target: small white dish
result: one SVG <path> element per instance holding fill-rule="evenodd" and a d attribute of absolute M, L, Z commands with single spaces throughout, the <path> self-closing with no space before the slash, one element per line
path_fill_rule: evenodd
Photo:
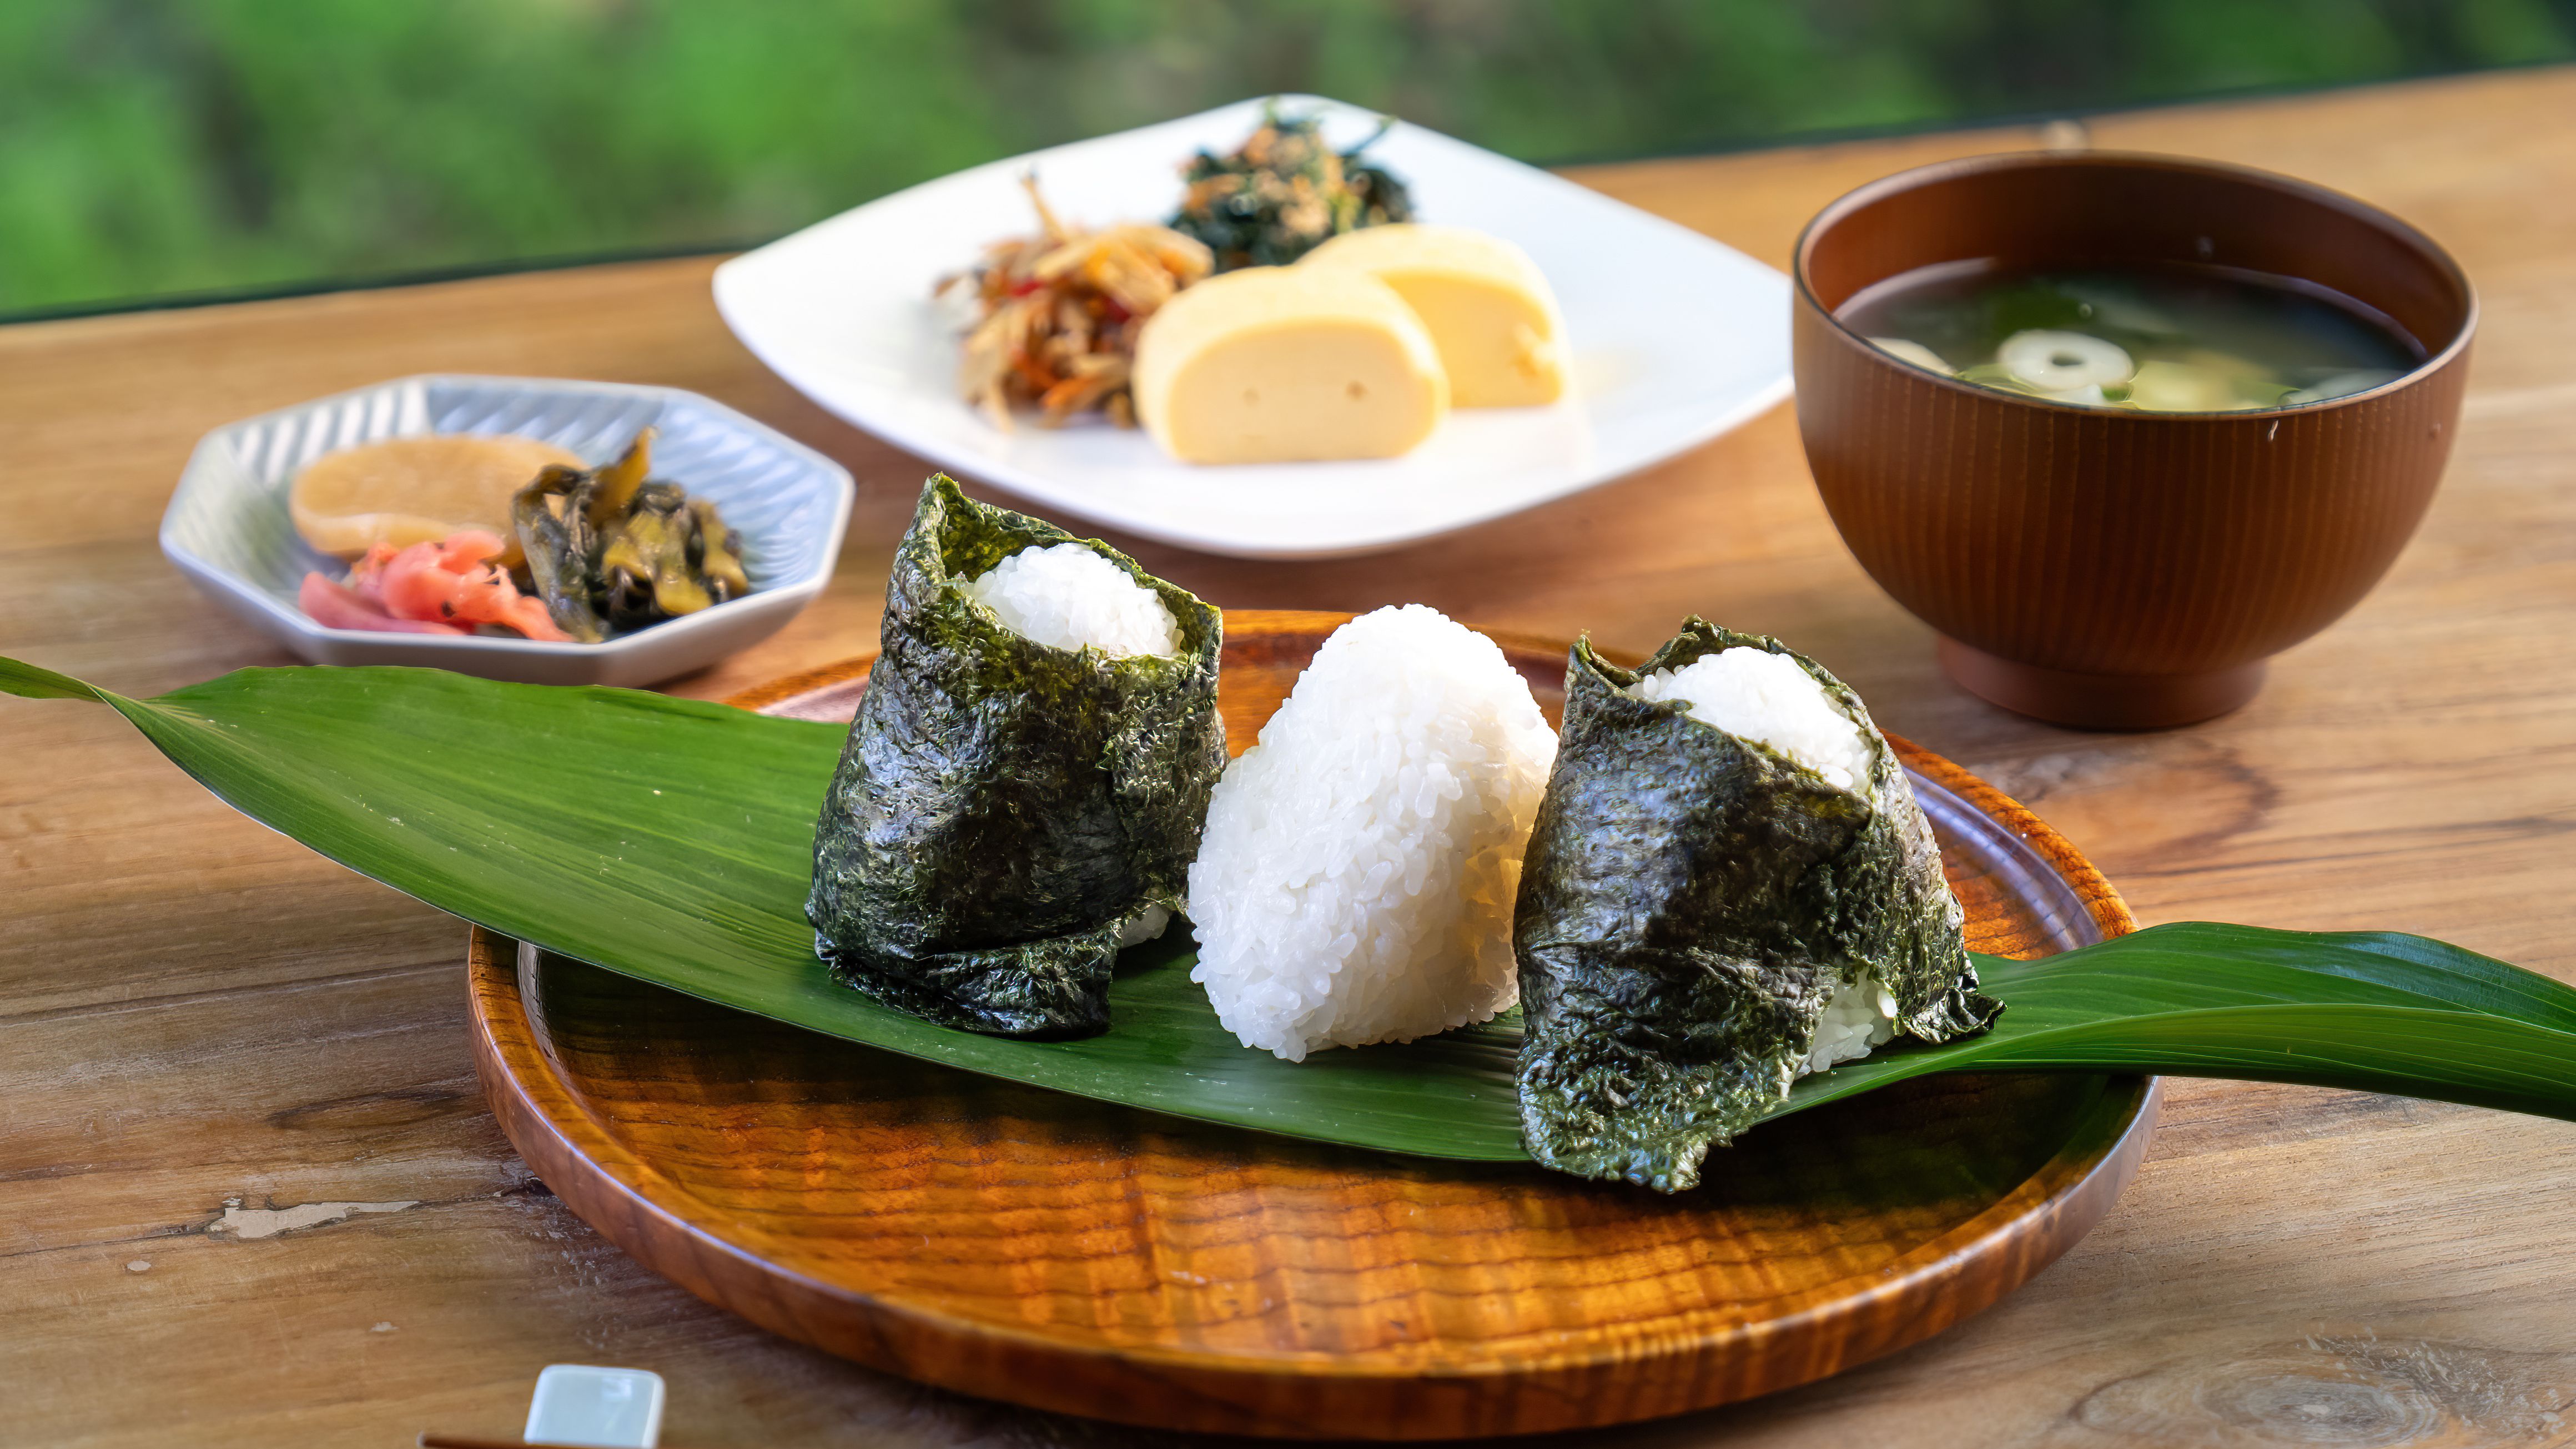
<path fill-rule="evenodd" d="M 541 1370 L 522 1437 L 529 1445 L 585 1446 L 589 1449 L 657 1449 L 663 1419 L 666 1390 L 661 1376 L 646 1370 L 571 1364 L 552 1364 Z"/>
<path fill-rule="evenodd" d="M 211 597 L 312 664 L 416 665 L 517 682 L 642 686 L 704 667 L 777 631 L 818 595 L 831 575 L 851 509 L 855 484 L 840 465 L 737 411 L 679 389 L 581 381 L 416 375 L 219 427 L 199 442 L 166 510 L 159 536 L 165 555 Z M 657 428 L 652 472 L 712 500 L 741 539 L 752 593 L 691 615 L 591 645 L 506 638 L 382 633 L 324 627 L 300 611 L 295 597 L 308 570 L 341 577 L 348 565 L 303 543 L 286 506 L 290 485 L 302 467 L 330 451 L 396 436 L 445 433 L 518 434 L 556 443 L 594 465 L 613 459 L 647 425 Z"/>
<path fill-rule="evenodd" d="M 1090 420 L 1060 429 L 997 429 L 957 397 L 958 336 L 930 299 L 936 279 L 971 265 L 989 242 L 1036 228 L 1020 178 L 1034 169 L 1051 206 L 1072 225 L 1165 219 L 1180 197 L 1179 166 L 1197 150 L 1230 151 L 1258 124 L 1264 101 L 1248 101 L 1180 120 L 1059 147 L 957 173 L 870 203 L 727 262 L 715 272 L 715 300 L 729 327 L 774 371 L 829 410 L 945 467 L 1016 493 L 1036 504 L 1186 547 L 1243 557 L 1320 557 L 1369 552 L 1445 533 L 1592 487 L 1668 459 L 1760 414 L 1790 394 L 1787 278 L 1713 240 L 1552 175 L 1412 124 L 1399 124 L 1367 152 L 1408 182 L 1423 220 L 1478 228 L 1519 243 L 1543 269 L 1562 304 L 1573 362 L 1571 398 L 1548 408 L 1459 410 L 1415 453 L 1385 461 L 1203 467 L 1173 461 L 1140 432 Z M 1347 148 L 1376 128 L 1375 113 L 1318 97 L 1278 97 L 1284 114 L 1322 113 L 1328 140 Z"/>

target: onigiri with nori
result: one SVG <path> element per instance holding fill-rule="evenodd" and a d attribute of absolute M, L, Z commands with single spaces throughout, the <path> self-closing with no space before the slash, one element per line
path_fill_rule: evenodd
<path fill-rule="evenodd" d="M 1563 1171 L 1676 1191 L 1696 1184 L 1704 1157 L 1785 1100 L 1793 1081 L 1903 1036 L 1934 1043 L 1985 1029 L 2001 1006 L 1981 992 L 1962 940 L 1963 911 L 1944 880 L 1937 843 L 1894 754 L 1856 694 L 1820 666 L 1771 639 L 1742 635 L 1693 619 L 1639 671 L 1631 674 L 1579 642 L 1570 655 L 1562 744 L 1529 846 L 1515 923 L 1524 1025 L 1518 1069 L 1525 1146 L 1538 1161 Z"/>
<path fill-rule="evenodd" d="M 840 978 L 883 1003 L 946 1025 L 1002 1035 L 1065 1037 L 1099 1031 L 1108 1024 L 1107 991 L 1117 950 L 1159 932 L 1176 909 L 1225 748 L 1215 697 L 1222 628 L 1219 612 L 1099 542 L 1079 540 L 1040 520 L 973 502 L 947 477 L 926 485 L 889 581 L 881 648 L 818 824 L 809 912 L 820 954 Z"/>

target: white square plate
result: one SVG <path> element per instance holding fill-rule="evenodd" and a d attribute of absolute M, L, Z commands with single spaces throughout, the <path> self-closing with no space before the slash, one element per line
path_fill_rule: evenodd
<path fill-rule="evenodd" d="M 1788 282 L 1780 273 L 1708 238 L 1546 173 L 1419 127 L 1401 123 L 1368 151 L 1409 184 L 1423 220 L 1479 228 L 1519 243 L 1546 273 L 1563 307 L 1573 362 L 1570 399 L 1548 408 L 1459 410 L 1417 451 L 1394 460 L 1207 467 L 1173 461 L 1140 432 L 1090 420 L 1060 429 L 997 430 L 956 395 L 957 339 L 930 300 L 936 279 L 972 264 L 988 243 L 1036 227 L 1018 178 L 1034 168 L 1055 211 L 1076 226 L 1166 218 L 1180 196 L 1180 165 L 1197 150 L 1230 151 L 1257 125 L 1264 102 L 1254 101 L 963 171 L 867 204 L 723 264 L 715 274 L 715 301 L 729 326 L 768 366 L 827 409 L 947 468 L 1015 492 L 1042 510 L 1070 513 L 1181 546 L 1244 557 L 1320 557 L 1378 550 L 1503 516 L 1646 468 L 1749 420 L 1789 395 Z M 1279 97 L 1284 113 L 1321 112 L 1334 145 L 1354 145 L 1376 127 L 1375 113 L 1317 97 Z"/>

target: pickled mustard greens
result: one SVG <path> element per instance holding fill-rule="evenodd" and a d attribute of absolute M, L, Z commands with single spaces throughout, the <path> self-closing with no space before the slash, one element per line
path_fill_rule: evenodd
<path fill-rule="evenodd" d="M 2394 380 L 2426 361 L 2426 350 L 2394 323 L 2357 302 L 2310 283 L 2218 266 L 2139 265 L 2079 270 L 2004 271 L 1981 261 L 1919 268 L 1862 290 L 1837 311 L 1839 320 L 1900 361 L 1983 386 L 2067 403 L 2159 412 L 2223 412 L 2299 405 L 2350 395 Z"/>
<path fill-rule="evenodd" d="M 590 643 L 707 608 L 751 592 L 739 537 L 725 524 L 712 501 L 691 497 L 678 484 L 649 478 L 652 429 L 644 429 L 617 461 L 596 470 L 548 465 L 512 499 L 512 517 L 531 591 L 542 598 L 554 625 L 573 640 Z"/>

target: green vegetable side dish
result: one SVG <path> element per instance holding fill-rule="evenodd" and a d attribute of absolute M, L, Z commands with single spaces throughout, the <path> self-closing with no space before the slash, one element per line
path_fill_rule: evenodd
<path fill-rule="evenodd" d="M 1370 137 L 1346 151 L 1335 151 L 1322 137 L 1320 116 L 1286 118 L 1267 108 L 1262 125 L 1235 151 L 1219 157 L 1203 150 L 1182 168 L 1187 188 L 1182 205 L 1167 225 L 1209 247 L 1219 272 L 1245 267 L 1291 264 L 1333 236 L 1366 227 L 1415 219 L 1406 184 L 1382 167 L 1360 159 L 1361 153 L 1393 127 L 1389 118 Z"/>
<path fill-rule="evenodd" d="M 592 471 L 550 465 L 513 498 L 512 514 L 532 585 L 556 626 L 577 642 L 592 643 L 707 608 L 750 593 L 739 541 L 710 500 L 690 497 L 678 484 L 649 479 L 652 432 L 648 427 L 616 462 Z"/>
<path fill-rule="evenodd" d="M 1108 987 L 1122 932 L 1154 909 L 1177 915 L 1213 786 L 1227 759 L 1216 688 L 1223 627 L 1218 611 L 1110 549 L 1033 518 L 973 502 L 944 474 L 929 480 L 894 562 L 878 658 L 823 809 L 813 848 L 813 887 L 807 909 L 820 953 L 850 983 L 886 1004 L 951 1027 L 1019 1037 L 1096 1034 L 1110 1025 Z M 1159 596 L 1180 630 L 1178 654 L 1121 656 L 1042 645 L 1007 628 L 963 586 L 1022 550 L 1068 543 L 1086 546 Z"/>
<path fill-rule="evenodd" d="M 1892 995 L 1897 1034 L 1933 1044 L 1984 1029 L 2001 1008 L 1979 985 L 1962 940 L 1962 912 L 1943 875 L 1938 845 L 1897 761 L 1856 694 L 1818 664 L 1771 639 L 1740 634 L 1693 618 L 1637 672 L 1620 669 L 1580 640 L 1570 652 L 1559 751 L 1524 861 L 1515 925 L 1525 1036 L 1518 1071 L 1525 1140 L 1535 1158 L 1560 1170 L 1673 1191 L 1695 1186 L 1704 1154 L 1777 1109 L 1810 1055 L 1827 1002 L 1844 986 Z M 1742 647 L 1789 658 L 1858 729 L 1870 752 L 1866 777 L 1846 791 L 1784 752 L 1691 717 L 1683 705 L 1632 694 L 1641 676 Z"/>
<path fill-rule="evenodd" d="M 637 691 L 510 685 L 417 668 L 250 668 L 148 700 L 128 699 L 51 671 L 0 658 L 0 693 L 114 707 L 180 768 L 242 812 L 379 881 L 512 938 L 713 1003 L 946 1066 L 1169 1115 L 1361 1149 L 1452 1160 L 1525 1163 L 1512 1072 L 1520 1025 L 1514 1017 L 1411 1044 L 1324 1053 L 1301 1065 L 1240 1047 L 1190 980 L 1187 943 L 1172 939 L 1129 951 L 1109 989 L 1114 1029 L 1082 1040 L 1026 1041 L 948 1030 L 880 1005 L 834 981 L 812 954 L 804 913 L 818 810 L 846 730 Z M 2440 941 L 2383 932 L 2316 934 L 2210 924 L 2171 924 L 2036 961 L 1972 957 L 1985 991 L 2008 1006 L 1990 1031 L 1937 1046 L 1898 1046 L 1798 1081 L 1765 1121 L 1933 1072 L 2041 1069 L 2234 1077 L 2396 1093 L 2576 1120 L 2576 990 Z"/>

